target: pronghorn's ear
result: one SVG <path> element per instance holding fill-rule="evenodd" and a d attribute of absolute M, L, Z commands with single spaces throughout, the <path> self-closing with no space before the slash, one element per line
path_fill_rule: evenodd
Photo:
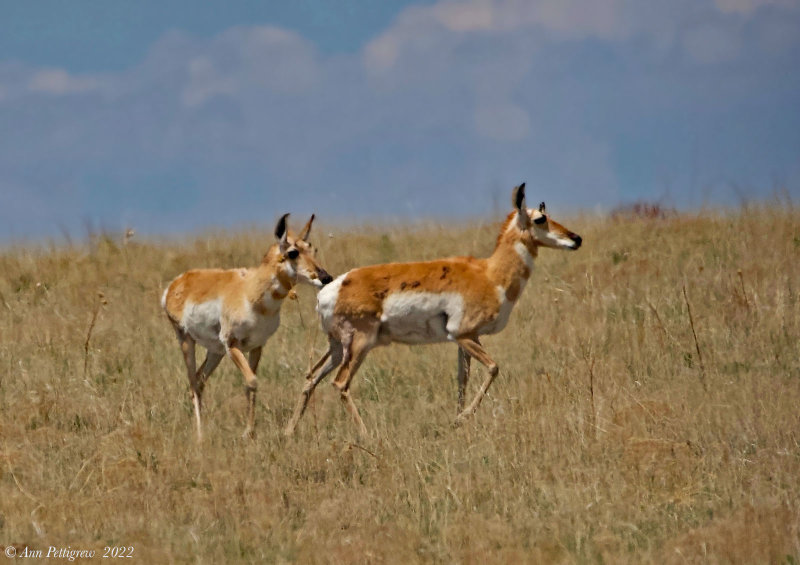
<path fill-rule="evenodd" d="M 288 236 L 287 219 L 290 213 L 285 213 L 279 220 L 276 226 L 275 231 L 275 237 L 279 240 L 281 251 L 285 251 L 288 246 Z"/>
<path fill-rule="evenodd" d="M 526 205 L 525 198 L 525 183 L 523 183 L 513 189 L 512 196 L 512 204 L 517 211 L 517 221 L 520 229 L 526 229 L 530 227 L 530 219 Z"/>
<path fill-rule="evenodd" d="M 315 214 L 312 214 L 310 218 L 303 228 L 298 236 L 298 239 L 306 241 L 308 237 L 312 224 L 315 218 Z"/>
<path fill-rule="evenodd" d="M 512 195 L 512 204 L 514 208 L 521 211 L 525 211 L 525 183 L 523 182 L 522 184 L 514 188 Z"/>

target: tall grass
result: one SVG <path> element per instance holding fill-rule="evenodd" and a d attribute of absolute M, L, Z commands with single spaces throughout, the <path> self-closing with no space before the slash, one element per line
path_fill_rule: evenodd
<path fill-rule="evenodd" d="M 10 249 L 0 254 L 0 545 L 99 549 L 108 545 L 132 546 L 139 562 L 470 563 L 552 562 L 557 563 L 798 563 L 800 550 L 800 214 L 789 205 L 728 212 L 617 220 L 578 217 L 564 220 L 586 243 L 577 253 L 542 250 L 534 273 L 504 333 L 483 340 L 502 371 L 474 418 L 459 430 L 450 427 L 456 413 L 455 346 L 386 347 L 372 352 L 354 381 L 353 392 L 372 436 L 362 441 L 330 387 L 319 387 L 295 437 L 287 441 L 281 433 L 303 384 L 303 374 L 326 346 L 313 313 L 314 293 L 306 288 L 284 306 L 282 326 L 266 347 L 259 372 L 256 439 L 241 440 L 245 409 L 242 377 L 226 359 L 205 388 L 205 444 L 196 445 L 188 383 L 176 338 L 159 308 L 160 291 L 173 276 L 192 266 L 254 266 L 273 239 L 268 231 L 210 235 L 178 243 L 142 243 L 98 236 L 85 246 Z M 498 223 L 335 230 L 315 229 L 322 264 L 334 275 L 362 264 L 491 252 L 499 219 Z M 481 366 L 474 365 L 470 391 L 485 377 Z"/>

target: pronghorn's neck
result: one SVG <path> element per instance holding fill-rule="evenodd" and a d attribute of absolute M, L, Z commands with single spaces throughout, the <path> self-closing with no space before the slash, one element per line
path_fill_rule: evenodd
<path fill-rule="evenodd" d="M 280 303 L 294 286 L 297 280 L 297 274 L 289 261 L 283 260 L 277 245 L 273 245 L 265 255 L 260 265 L 254 271 L 250 296 L 253 301 L 274 302 L 280 308 Z"/>
<path fill-rule="evenodd" d="M 516 212 L 510 214 L 504 223 L 497 240 L 496 248 L 487 261 L 487 269 L 488 275 L 496 284 L 504 289 L 506 298 L 515 303 L 533 269 L 534 260 L 538 253 L 538 247 L 529 231 L 520 229 L 517 225 Z"/>

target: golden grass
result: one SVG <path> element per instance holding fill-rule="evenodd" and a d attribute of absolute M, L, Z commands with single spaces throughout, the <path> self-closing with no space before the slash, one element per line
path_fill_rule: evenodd
<path fill-rule="evenodd" d="M 50 545 L 102 550 L 105 545 L 133 546 L 139 563 L 295 562 L 312 563 L 798 563 L 800 550 L 800 214 L 790 206 L 773 206 L 726 213 L 686 215 L 666 219 L 613 221 L 579 216 L 564 222 L 584 237 L 584 247 L 576 253 L 543 250 L 532 278 L 504 333 L 484 340 L 502 371 L 473 420 L 458 430 L 450 427 L 456 413 L 456 351 L 452 345 L 384 348 L 371 352 L 352 388 L 372 437 L 361 442 L 332 389 L 320 386 L 294 438 L 286 441 L 281 433 L 302 386 L 303 372 L 326 345 L 313 312 L 313 291 L 304 287 L 298 302 L 286 302 L 281 329 L 266 346 L 259 374 L 256 439 L 242 440 L 245 406 L 242 378 L 226 359 L 205 390 L 205 445 L 196 446 L 187 378 L 174 334 L 159 308 L 160 291 L 173 276 L 192 266 L 254 266 L 271 240 L 268 230 L 210 235 L 177 243 L 138 243 L 97 236 L 87 247 L 8 249 L 0 255 L 0 544 L 43 549 Z M 468 226 L 415 226 L 315 232 L 322 264 L 333 274 L 368 263 L 490 253 L 498 224 L 473 222 Z M 471 392 L 486 373 L 475 364 Z M 684 287 L 691 307 L 697 343 L 689 323 Z"/>

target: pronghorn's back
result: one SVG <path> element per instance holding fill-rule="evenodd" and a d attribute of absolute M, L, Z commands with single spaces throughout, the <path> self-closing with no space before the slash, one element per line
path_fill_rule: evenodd
<path fill-rule="evenodd" d="M 162 297 L 162 307 L 172 321 L 180 322 L 187 304 L 197 304 L 212 300 L 230 300 L 234 296 L 242 292 L 244 282 L 247 275 L 247 269 L 193 269 L 183 273 L 171 281 L 165 290 Z"/>
<path fill-rule="evenodd" d="M 292 285 L 268 292 L 259 281 L 270 275 L 254 269 L 196 269 L 185 272 L 172 281 L 165 291 L 162 304 L 170 320 L 179 328 L 208 350 L 223 354 L 225 350 L 224 335 L 244 333 L 239 328 L 246 328 L 246 335 L 239 339 L 242 350 L 246 351 L 263 345 L 278 327 L 282 299 L 290 289 Z"/>
<path fill-rule="evenodd" d="M 431 343 L 452 340 L 462 329 L 485 317 L 485 310 L 497 310 L 501 304 L 494 283 L 485 275 L 485 260 L 471 257 L 455 257 L 426 262 L 396 263 L 363 267 L 352 270 L 336 279 L 318 294 L 318 309 L 323 326 L 327 330 L 336 323 L 335 319 L 368 318 L 379 320 L 381 325 L 380 339 L 384 342 L 419 343 Z"/>

